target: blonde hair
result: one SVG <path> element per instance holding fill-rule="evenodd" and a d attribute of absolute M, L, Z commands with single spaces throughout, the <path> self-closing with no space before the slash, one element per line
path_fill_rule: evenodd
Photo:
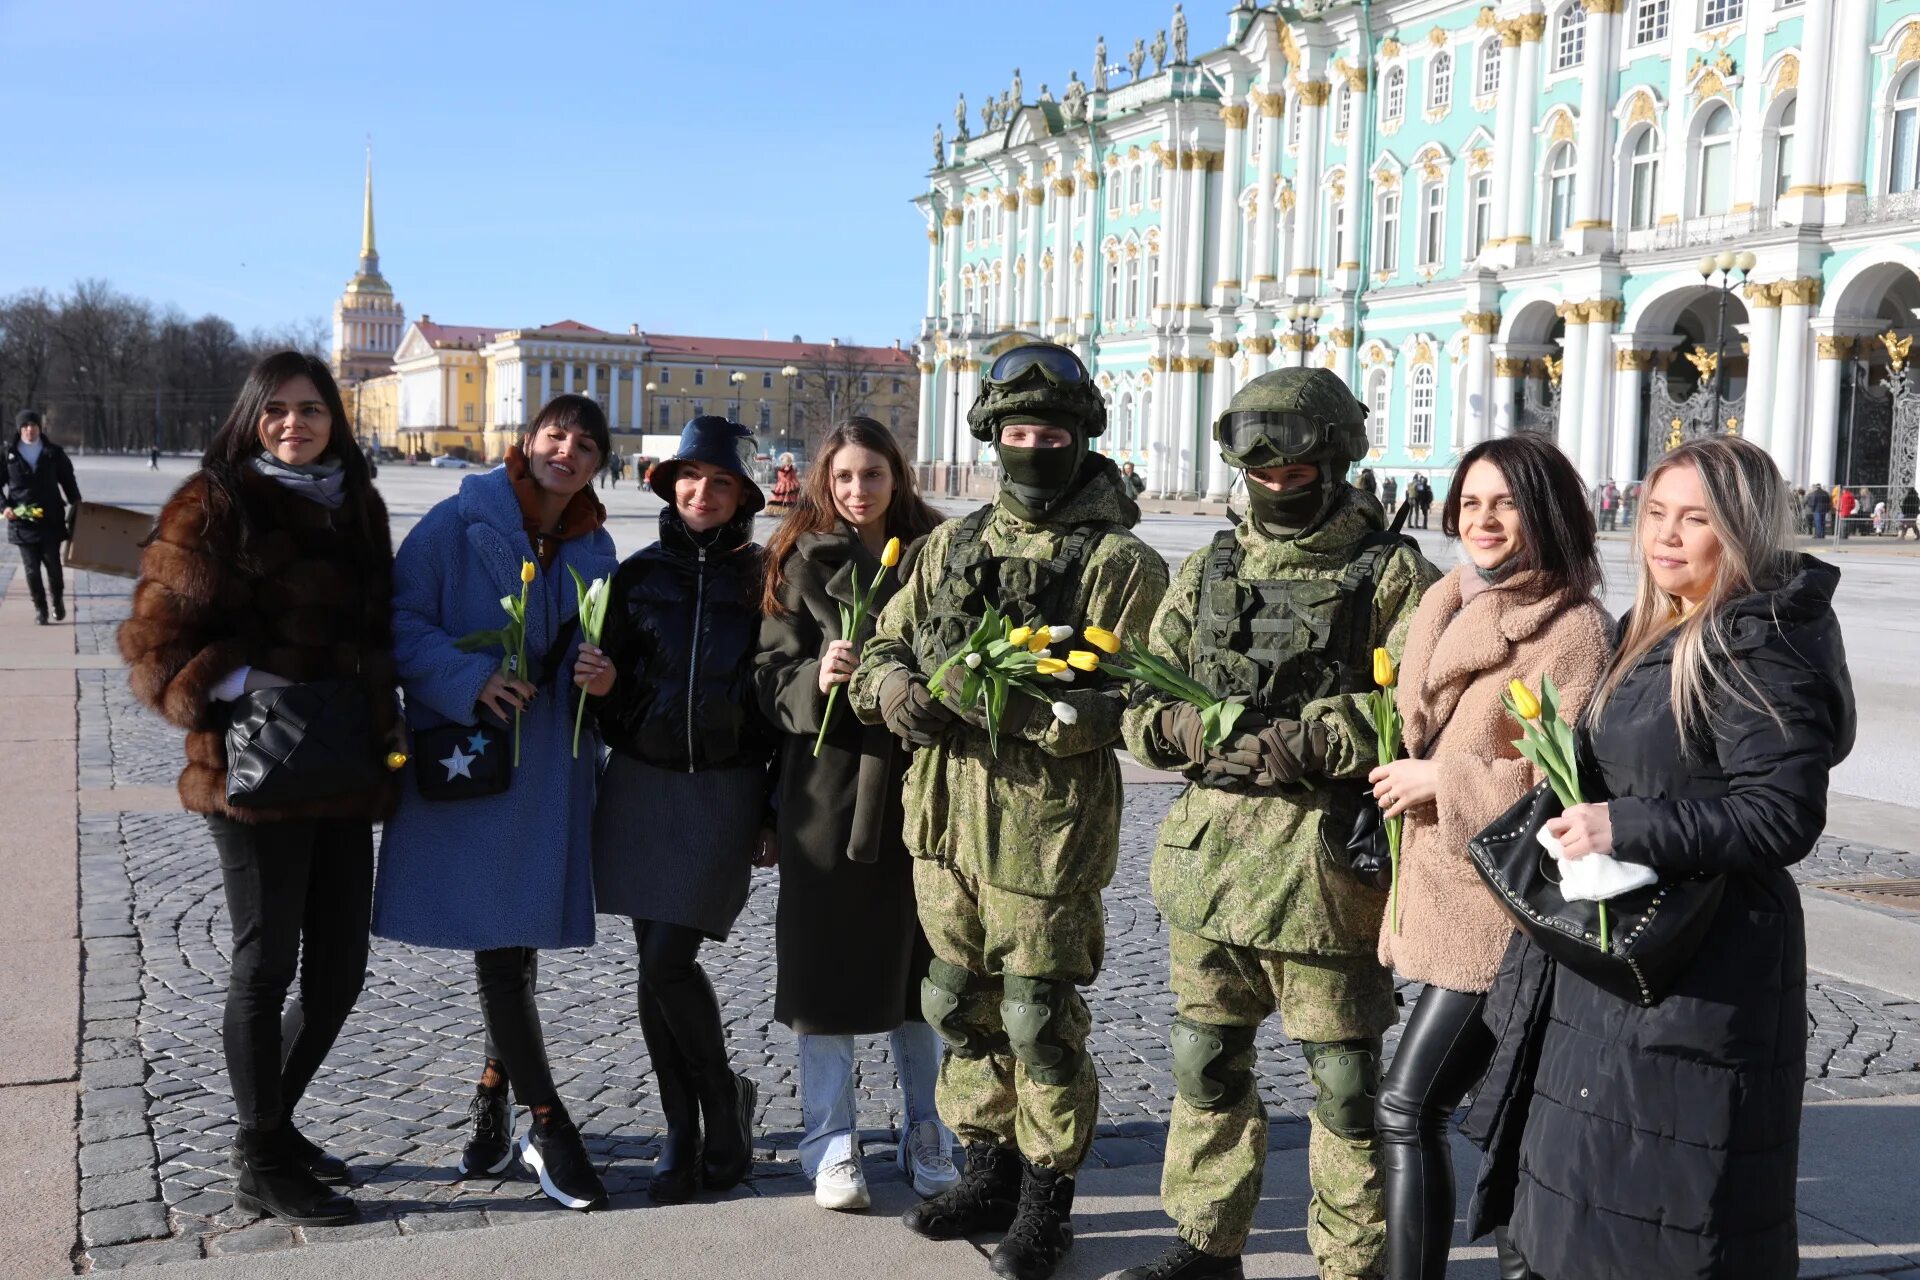
<path fill-rule="evenodd" d="M 1710 437 L 1687 442 L 1665 455 L 1646 478 L 1636 513 L 1632 549 L 1637 585 L 1630 619 L 1611 664 L 1589 707 L 1597 723 L 1612 696 L 1636 667 L 1671 632 L 1676 632 L 1672 657 L 1670 696 L 1676 727 L 1684 739 L 1713 724 L 1716 702 L 1728 697 L 1749 708 L 1775 714 L 1752 677 L 1726 658 L 1728 651 L 1724 607 L 1736 598 L 1779 585 L 1790 575 L 1794 561 L 1791 505 L 1785 481 L 1767 451 L 1739 437 Z M 1688 614 L 1683 600 L 1658 586 L 1647 569 L 1643 538 L 1649 500 L 1662 474 L 1682 466 L 1695 470 L 1704 492 L 1710 527 L 1720 542 L 1721 556 L 1708 598 Z"/>

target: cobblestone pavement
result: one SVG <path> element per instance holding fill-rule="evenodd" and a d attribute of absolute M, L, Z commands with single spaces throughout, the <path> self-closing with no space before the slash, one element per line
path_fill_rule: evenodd
<path fill-rule="evenodd" d="M 361 1237 L 476 1227 L 557 1212 L 525 1179 L 453 1181 L 465 1108 L 479 1064 L 479 1024 L 468 955 L 376 941 L 366 992 L 300 1114 L 304 1133 L 355 1162 L 366 1221 L 349 1228 L 298 1230 L 233 1210 L 229 1196 L 230 1098 L 221 1062 L 220 1025 L 229 942 L 216 861 L 201 818 L 178 813 L 82 815 L 80 834 L 85 1027 L 80 1164 L 84 1266 L 97 1269 Z M 1101 1072 L 1103 1121 L 1092 1159 L 1109 1166 L 1159 1161 L 1173 1088 L 1165 1036 L 1172 1015 L 1163 927 L 1151 903 L 1146 870 L 1155 830 L 1176 788 L 1153 784 L 1129 789 L 1120 870 L 1107 896 L 1108 962 L 1089 998 L 1095 1020 L 1091 1049 Z M 559 1088 L 585 1134 L 617 1208 L 640 1204 L 662 1119 L 633 1012 L 631 943 L 622 922 L 602 917 L 602 943 L 584 952 L 555 953 L 542 965 L 540 1002 Z M 761 1082 L 760 1160 L 743 1196 L 796 1189 L 799 1117 L 794 1036 L 772 1021 L 774 879 L 761 872 L 733 939 L 706 949 L 704 960 L 725 1007 L 735 1064 Z M 1880 992 L 1823 980 L 1810 992 L 1809 1097 L 1920 1092 L 1920 1009 Z M 179 734 L 135 705 L 119 671 L 82 671 L 79 754 L 82 788 L 170 784 L 179 768 Z M 1303 1062 L 1273 1020 L 1260 1033 L 1262 1090 L 1274 1115 L 1273 1146 L 1303 1147 L 1310 1091 Z M 870 1178 L 897 1177 L 890 1157 L 899 1111 L 884 1036 L 864 1041 L 857 1080 Z M 1826 840 L 1803 878 L 1920 876 L 1920 858 Z M 123 583 L 79 577 L 80 650 L 112 652 L 111 625 L 126 609 Z"/>

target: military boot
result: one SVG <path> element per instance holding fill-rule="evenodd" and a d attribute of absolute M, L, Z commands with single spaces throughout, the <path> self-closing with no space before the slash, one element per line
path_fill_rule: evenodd
<path fill-rule="evenodd" d="M 958 1238 L 980 1231 L 1005 1231 L 1014 1221 L 1019 1206 L 1022 1161 L 1014 1150 L 974 1141 L 967 1148 L 964 1174 L 951 1188 L 907 1209 L 901 1220 L 911 1230 L 927 1238 L 941 1240 Z"/>
<path fill-rule="evenodd" d="M 1017 1215 L 1001 1245 L 994 1252 L 989 1263 L 992 1273 L 1015 1280 L 1047 1280 L 1073 1244 L 1071 1216 L 1075 1185 L 1073 1175 L 1025 1162 Z"/>
<path fill-rule="evenodd" d="M 1153 1262 L 1120 1272 L 1119 1280 L 1244 1280 L 1244 1269 L 1239 1255 L 1220 1257 L 1203 1252 L 1182 1239 L 1176 1239 L 1173 1245 Z"/>

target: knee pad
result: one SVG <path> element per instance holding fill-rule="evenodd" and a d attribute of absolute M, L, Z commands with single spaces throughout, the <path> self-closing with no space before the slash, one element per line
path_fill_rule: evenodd
<path fill-rule="evenodd" d="M 1205 1024 L 1181 1017 L 1174 1020 L 1171 1035 L 1174 1076 L 1178 1095 L 1197 1109 L 1209 1111 L 1224 1110 L 1238 1104 L 1253 1083 L 1248 1053 L 1253 1043 L 1255 1028 Z"/>
<path fill-rule="evenodd" d="M 1033 1081 L 1061 1087 L 1071 1082 L 1078 1071 L 1083 1053 L 1080 1045 L 1066 1042 L 1062 1035 L 1064 1014 L 1077 997 L 1072 983 L 1054 980 L 1009 976 L 1004 979 L 1004 996 L 1000 1007 L 1010 1049 Z"/>
<path fill-rule="evenodd" d="M 984 1057 L 995 1047 L 967 1018 L 965 1004 L 981 980 L 968 970 L 935 957 L 930 962 L 928 972 L 921 985 L 921 1004 L 923 1016 L 956 1056 L 968 1058 Z"/>
<path fill-rule="evenodd" d="M 1380 1087 L 1380 1038 L 1373 1038 L 1336 1042 L 1307 1042 L 1302 1045 L 1318 1100 L 1313 1111 L 1329 1131 L 1347 1140 L 1367 1140 L 1377 1136 L 1376 1102 Z"/>

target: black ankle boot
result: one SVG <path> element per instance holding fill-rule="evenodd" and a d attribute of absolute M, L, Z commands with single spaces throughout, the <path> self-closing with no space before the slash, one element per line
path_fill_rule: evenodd
<path fill-rule="evenodd" d="M 285 1127 L 270 1130 L 240 1129 L 236 1149 L 238 1173 L 233 1199 L 235 1206 L 245 1212 L 270 1215 L 297 1226 L 334 1226 L 355 1222 L 359 1216 L 356 1203 L 321 1184 L 290 1149 Z"/>
<path fill-rule="evenodd" d="M 660 1203 L 679 1203 L 691 1199 L 699 1190 L 701 1174 L 701 1134 L 699 1102 L 688 1071 L 656 1002 L 643 985 L 640 995 L 641 1030 L 646 1044 L 666 1125 L 648 1185 L 649 1198 Z"/>
<path fill-rule="evenodd" d="M 57 593 L 53 595 L 52 604 L 53 620 L 58 621 L 65 621 L 66 613 L 63 596 Z"/>
<path fill-rule="evenodd" d="M 1154 1262 L 1122 1271 L 1116 1280 L 1244 1280 L 1244 1268 L 1240 1256 L 1221 1257 L 1208 1254 L 1194 1247 L 1182 1238 L 1176 1238 L 1173 1244 Z"/>
<path fill-rule="evenodd" d="M 43 604 L 36 604 L 35 608 L 36 616 L 36 624 L 43 626 L 48 625 L 49 620 L 46 606 Z"/>
<path fill-rule="evenodd" d="M 1075 1184 L 1072 1175 L 1028 1163 L 1024 1167 L 1017 1214 L 1005 1238 L 989 1260 L 992 1273 L 1015 1280 L 1047 1280 L 1073 1244 L 1071 1216 Z"/>
<path fill-rule="evenodd" d="M 1494 1232 L 1499 1280 L 1538 1280 L 1525 1259 L 1512 1241 L 1507 1227 L 1498 1227 Z"/>
<path fill-rule="evenodd" d="M 752 1127 L 757 1098 L 757 1084 L 750 1078 L 723 1068 L 721 1072 L 696 1076 L 704 1140 L 700 1161 L 702 1181 L 708 1191 L 724 1191 L 738 1184 L 750 1170 L 753 1158 Z"/>
<path fill-rule="evenodd" d="M 343 1159 L 329 1154 L 302 1134 L 288 1122 L 281 1129 L 290 1156 L 299 1162 L 322 1184 L 344 1186 L 352 1186 L 354 1181 L 351 1169 Z"/>
<path fill-rule="evenodd" d="M 910 1230 L 930 1239 L 943 1240 L 959 1238 L 980 1231 L 1004 1231 L 1013 1223 L 1018 1209 L 1022 1161 L 1014 1150 L 974 1141 L 967 1146 L 964 1173 L 951 1188 L 907 1209 L 901 1220 Z"/>

